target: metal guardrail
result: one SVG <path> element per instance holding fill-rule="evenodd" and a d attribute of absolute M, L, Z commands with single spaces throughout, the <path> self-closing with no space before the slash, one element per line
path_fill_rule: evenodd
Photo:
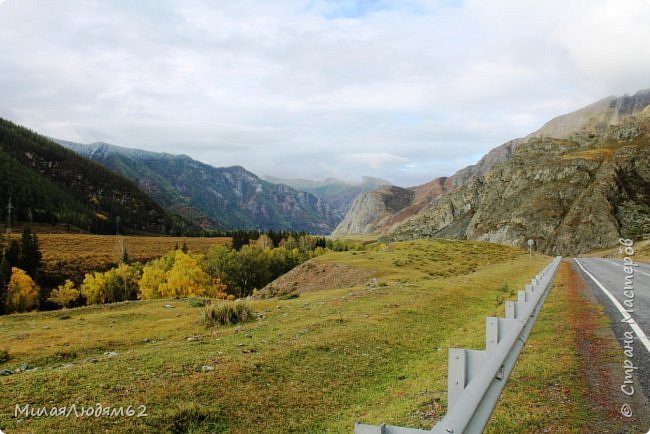
<path fill-rule="evenodd" d="M 541 309 L 558 266 L 562 258 L 558 256 L 538 274 L 524 290 L 518 292 L 518 301 L 505 301 L 505 318 L 490 317 L 486 318 L 486 350 L 475 350 L 450 348 L 448 354 L 448 410 L 446 416 L 430 430 L 426 430 L 385 425 L 376 426 L 359 423 L 355 424 L 355 434 L 418 434 L 423 433 L 446 434 L 468 434 L 481 433 L 488 421 L 526 340 Z"/>

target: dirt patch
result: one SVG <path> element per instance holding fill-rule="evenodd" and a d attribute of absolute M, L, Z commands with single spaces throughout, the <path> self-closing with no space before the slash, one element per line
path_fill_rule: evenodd
<path fill-rule="evenodd" d="M 365 270 L 338 263 L 327 263 L 310 260 L 288 272 L 270 283 L 257 293 L 256 297 L 263 298 L 292 294 L 296 294 L 327 289 L 331 289 L 361 286 L 374 276 L 374 272 L 369 270 Z"/>

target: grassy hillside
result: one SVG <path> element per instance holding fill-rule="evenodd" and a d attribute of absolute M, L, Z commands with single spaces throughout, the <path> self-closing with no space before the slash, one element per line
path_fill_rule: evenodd
<path fill-rule="evenodd" d="M 1 317 L 0 324 L 10 359 L 0 365 L 0 369 L 14 369 L 24 363 L 38 369 L 0 377 L 3 399 L 0 405 L 0 427 L 11 432 L 115 431 L 130 432 L 272 432 L 351 432 L 355 420 L 430 428 L 446 411 L 446 360 L 448 347 L 484 347 L 484 316 L 502 314 L 501 299 L 510 295 L 510 288 L 520 288 L 551 259 L 540 256 L 529 258 L 519 249 L 486 243 L 441 240 L 397 243 L 378 251 L 329 253 L 314 260 L 329 263 L 343 263 L 373 272 L 377 280 L 358 287 L 310 292 L 289 300 L 267 299 L 252 302 L 259 318 L 244 325 L 206 329 L 200 321 L 201 310 L 182 300 L 139 302 Z M 15 404 L 39 406 L 92 405 L 98 402 L 105 406 L 147 405 L 147 418 L 34 418 L 17 422 L 13 417 Z M 553 409 L 563 421 L 585 406 L 579 399 Z M 506 412 L 502 424 L 512 423 L 518 416 Z M 119 353 L 114 357 L 104 354 L 111 351 Z M 585 424 L 586 416 L 576 423 Z"/>

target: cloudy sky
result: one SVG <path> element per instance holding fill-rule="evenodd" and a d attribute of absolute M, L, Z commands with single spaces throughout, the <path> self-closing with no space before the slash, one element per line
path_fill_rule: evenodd
<path fill-rule="evenodd" d="M 477 161 L 485 152 L 507 140 L 530 133 L 552 117 L 573 110 L 608 95 L 619 95 L 650 87 L 650 0 L 547 0 L 543 1 L 299 0 L 103 0 L 0 0 L 0 115 L 48 136 L 86 143 L 101 141 L 129 147 L 185 154 L 216 166 L 241 165 L 261 175 L 318 179 L 333 176 L 355 179 L 363 175 L 380 176 L 402 186 L 421 184 Z"/>

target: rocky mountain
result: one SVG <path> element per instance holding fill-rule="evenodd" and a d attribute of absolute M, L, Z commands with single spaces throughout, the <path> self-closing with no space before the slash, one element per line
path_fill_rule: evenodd
<path fill-rule="evenodd" d="M 179 217 L 168 212 L 142 192 L 134 183 L 38 134 L 0 118 L 0 204 L 5 210 L 11 199 L 11 213 L 13 221 L 72 225 L 80 229 L 96 233 L 134 233 L 143 232 L 165 234 L 190 234 L 201 230 Z"/>
<path fill-rule="evenodd" d="M 361 193 L 352 204 L 349 211 L 333 232 L 333 236 L 340 236 L 369 233 L 387 233 L 410 218 L 421 214 L 433 205 L 438 196 L 456 189 L 466 184 L 476 177 L 482 176 L 495 165 L 505 161 L 510 158 L 514 150 L 521 140 L 517 139 L 508 142 L 488 152 L 477 164 L 469 166 L 460 170 L 450 177 L 439 177 L 428 183 L 418 186 L 405 189 L 397 187 L 391 188 L 382 187 L 374 191 Z M 387 202 L 392 203 L 390 207 L 385 206 Z"/>
<path fill-rule="evenodd" d="M 634 237 L 650 232 L 650 89 L 631 96 L 609 97 L 575 112 L 554 119 L 529 136 L 502 145 L 493 156 L 488 155 L 477 165 L 454 174 L 458 183 L 438 182 L 441 191 L 421 211 L 403 219 L 381 217 L 382 221 L 392 223 L 373 229 L 399 240 L 437 237 L 481 240 L 524 246 L 528 239 L 536 240 L 541 251 L 551 254 L 576 254 L 613 245 L 619 236 Z M 349 214 L 343 221 L 351 220 Z"/>
<path fill-rule="evenodd" d="M 388 221 L 398 212 L 411 204 L 415 196 L 415 191 L 394 186 L 385 186 L 370 192 L 361 194 L 354 202 L 350 211 L 337 227 L 332 234 L 334 236 L 343 236 L 349 234 L 358 234 L 373 233 L 388 225 Z"/>
<path fill-rule="evenodd" d="M 379 178 L 363 176 L 360 182 L 354 182 L 342 180 L 334 178 L 327 178 L 323 180 L 289 179 L 277 178 L 269 176 L 264 176 L 263 179 L 276 184 L 285 184 L 297 190 L 307 192 L 328 203 L 343 215 L 347 213 L 356 197 L 363 193 L 374 190 L 378 188 L 392 185 L 387 181 Z"/>
<path fill-rule="evenodd" d="M 239 166 L 217 168 L 200 162 L 184 155 L 175 155 L 124 148 L 104 143 L 85 145 L 70 142 L 58 141 L 63 145 L 136 182 L 140 188 L 165 208 L 170 209 L 204 228 L 228 230 L 234 229 L 293 230 L 319 234 L 330 233 L 343 216 L 326 202 L 309 193 L 298 191 L 284 184 L 274 184 L 261 179 L 256 175 Z"/>

